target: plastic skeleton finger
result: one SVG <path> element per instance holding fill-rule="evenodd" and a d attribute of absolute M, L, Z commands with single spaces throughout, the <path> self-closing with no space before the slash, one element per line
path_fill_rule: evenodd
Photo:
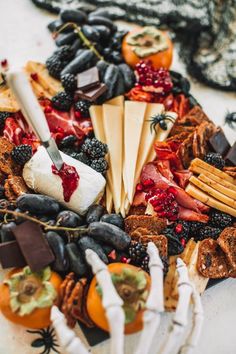
<path fill-rule="evenodd" d="M 201 301 L 200 296 L 195 287 L 194 285 L 193 288 L 193 292 L 192 297 L 194 309 L 193 312 L 193 324 L 192 329 L 185 343 L 180 350 L 179 354 L 192 354 L 193 350 L 196 348 L 201 332 L 203 321 L 204 320 L 202 304 Z"/>
<path fill-rule="evenodd" d="M 86 249 L 86 258 L 87 262 L 91 265 L 93 272 L 96 275 L 97 281 L 102 291 L 102 303 L 106 313 L 106 315 L 109 325 L 111 340 L 111 354 L 123 354 L 124 348 L 124 331 L 125 317 L 124 312 L 122 307 L 123 301 L 117 293 L 112 281 L 111 276 L 108 270 L 106 265 L 102 262 L 95 252 L 90 249 Z"/>
<path fill-rule="evenodd" d="M 61 345 L 66 351 L 69 354 L 89 354 L 89 352 L 79 338 L 75 335 L 74 331 L 69 328 L 66 323 L 65 316 L 59 311 L 58 307 L 54 306 L 53 306 L 51 310 L 51 320 L 56 332 L 59 341 Z"/>
<path fill-rule="evenodd" d="M 159 255 L 159 251 L 153 242 L 148 242 L 147 252 L 149 256 L 149 265 L 151 280 L 151 286 L 149 295 L 146 304 L 146 310 L 143 317 L 144 327 L 142 332 L 137 350 L 136 349 L 135 354 L 147 354 L 149 351 L 155 334 L 160 324 L 161 314 L 164 310 L 163 279 L 163 265 Z"/>
<path fill-rule="evenodd" d="M 172 354 L 178 352 L 180 345 L 180 339 L 187 325 L 188 308 L 189 308 L 190 301 L 193 290 L 192 286 L 189 280 L 187 267 L 186 266 L 182 259 L 178 258 L 177 261 L 177 270 L 179 278 L 178 281 L 179 300 L 178 302 L 176 311 L 174 316 L 172 325 L 172 329 L 166 342 L 163 349 L 162 348 L 161 354 Z"/>

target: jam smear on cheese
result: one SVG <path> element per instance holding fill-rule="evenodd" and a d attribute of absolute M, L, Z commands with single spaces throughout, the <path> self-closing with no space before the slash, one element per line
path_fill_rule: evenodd
<path fill-rule="evenodd" d="M 63 194 L 65 202 L 69 202 L 72 195 L 77 188 L 79 183 L 80 178 L 75 168 L 75 167 L 68 165 L 65 162 L 59 172 L 53 164 L 52 166 L 52 173 L 59 176 L 62 180 Z"/>

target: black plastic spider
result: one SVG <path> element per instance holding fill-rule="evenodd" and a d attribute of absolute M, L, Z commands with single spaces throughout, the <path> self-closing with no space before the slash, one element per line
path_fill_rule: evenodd
<path fill-rule="evenodd" d="M 56 338 L 55 333 L 53 328 L 48 327 L 47 329 L 33 330 L 27 330 L 28 333 L 37 334 L 38 334 L 42 337 L 40 338 L 36 338 L 31 344 L 31 346 L 35 348 L 44 347 L 44 350 L 39 354 L 49 354 L 51 350 L 52 350 L 57 353 L 59 353 L 59 351 L 55 348 L 60 346 L 56 343 Z"/>
<path fill-rule="evenodd" d="M 226 116 L 225 117 L 225 123 L 228 124 L 233 130 L 236 126 L 236 112 L 227 112 Z"/>
<path fill-rule="evenodd" d="M 154 129 L 155 133 L 157 133 L 156 129 L 156 125 L 158 125 L 159 123 L 160 128 L 164 130 L 167 130 L 167 126 L 166 121 L 171 121 L 173 124 L 175 121 L 175 119 L 171 116 L 165 113 L 161 113 L 163 114 L 158 114 L 151 117 L 148 121 L 152 122 L 151 123 L 150 125 L 151 133 Z"/>

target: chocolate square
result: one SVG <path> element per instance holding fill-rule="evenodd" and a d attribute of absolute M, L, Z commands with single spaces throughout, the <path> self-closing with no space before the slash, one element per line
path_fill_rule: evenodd
<path fill-rule="evenodd" d="M 100 84 L 99 78 L 99 74 L 98 70 L 96 66 L 95 66 L 91 68 L 78 74 L 77 77 L 77 88 L 82 91 L 85 92 L 89 91 L 99 86 Z"/>
<path fill-rule="evenodd" d="M 16 227 L 12 230 L 23 254 L 27 263 L 32 271 L 35 272 L 39 271 L 47 266 L 53 262 L 55 258 L 52 252 L 46 239 L 45 238 L 39 225 L 35 223 L 30 221 L 26 221 Z"/>
<path fill-rule="evenodd" d="M 221 154 L 224 157 L 229 150 L 230 148 L 230 145 L 222 129 L 220 127 L 211 137 L 209 140 L 209 144 L 213 151 L 214 151 Z"/>
<path fill-rule="evenodd" d="M 101 83 L 98 87 L 91 90 L 87 92 L 83 92 L 82 90 L 77 90 L 76 93 L 79 98 L 90 101 L 91 102 L 95 102 L 99 96 L 100 97 L 107 89 L 107 86 L 105 84 Z"/>
<path fill-rule="evenodd" d="M 0 244 L 0 262 L 2 266 L 3 269 L 7 268 L 18 267 L 23 267 L 27 265 L 26 261 L 17 242 L 18 241 L 8 241 L 10 242 L 5 242 Z"/>
<path fill-rule="evenodd" d="M 230 149 L 227 154 L 225 158 L 226 164 L 230 166 L 236 166 L 236 141 L 233 146 Z"/>

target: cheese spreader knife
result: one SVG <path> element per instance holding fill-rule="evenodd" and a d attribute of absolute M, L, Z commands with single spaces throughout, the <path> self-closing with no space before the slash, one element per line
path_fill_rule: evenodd
<path fill-rule="evenodd" d="M 61 155 L 55 141 L 51 136 L 51 135 L 46 118 L 33 91 L 27 76 L 23 71 L 19 70 L 15 70 L 7 72 L 7 82 L 15 97 L 28 123 L 32 128 L 40 140 L 43 145 L 46 149 L 53 163 L 56 167 L 58 171 L 62 168 L 63 162 Z"/>

